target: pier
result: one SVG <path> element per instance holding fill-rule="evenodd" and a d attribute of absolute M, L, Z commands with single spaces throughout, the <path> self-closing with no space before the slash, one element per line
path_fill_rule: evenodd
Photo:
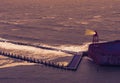
<path fill-rule="evenodd" d="M 77 70 L 80 63 L 83 57 L 83 55 L 74 55 L 70 63 L 68 64 L 67 69 L 72 70 Z"/>
<path fill-rule="evenodd" d="M 76 71 L 77 70 L 80 63 L 83 57 L 83 55 L 74 55 L 72 59 L 68 65 L 66 66 L 59 64 L 53 62 L 47 61 L 41 59 L 31 58 L 33 57 L 28 57 L 20 55 L 17 55 L 15 54 L 2 51 L 0 51 L 0 55 L 12 58 L 17 59 L 18 59 L 29 62 L 34 63 L 43 64 L 43 65 L 52 67 L 66 70 Z"/>
<path fill-rule="evenodd" d="M 66 53 L 74 55 L 73 56 L 73 57 L 69 64 L 65 66 L 64 64 L 60 64 L 50 61 L 48 61 L 36 58 L 26 56 L 20 55 L 16 55 L 16 54 L 5 51 L 0 51 L 0 55 L 12 58 L 17 59 L 18 59 L 29 62 L 33 63 L 42 64 L 46 66 L 57 68 L 67 70 L 76 71 L 77 70 L 80 63 L 85 53 L 84 52 L 80 54 L 77 54 L 77 52 L 68 51 L 66 50 L 62 50 L 54 48 L 47 47 L 41 46 L 37 45 L 39 46 L 36 45 L 24 43 L 11 41 L 6 41 L 13 44 L 21 45 L 30 46 L 43 49 L 56 51 L 60 51 Z M 0 41 L 1 42 L 6 42 L 4 41 Z"/>

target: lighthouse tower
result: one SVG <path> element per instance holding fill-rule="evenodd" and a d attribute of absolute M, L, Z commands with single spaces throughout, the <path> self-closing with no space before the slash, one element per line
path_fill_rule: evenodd
<path fill-rule="evenodd" d="M 100 42 L 99 41 L 99 37 L 97 31 L 93 31 L 96 33 L 93 35 L 93 41 L 92 39 L 93 44 Z"/>

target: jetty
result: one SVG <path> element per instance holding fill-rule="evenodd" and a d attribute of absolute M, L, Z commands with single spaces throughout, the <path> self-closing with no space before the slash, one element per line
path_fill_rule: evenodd
<path fill-rule="evenodd" d="M 0 51 L 0 55 L 12 58 L 21 60 L 33 63 L 43 64 L 43 65 L 56 68 L 67 70 L 76 71 L 77 70 L 80 63 L 83 57 L 83 55 L 74 55 L 72 59 L 68 65 L 66 66 L 59 64 L 49 61 L 41 60 L 43 59 L 38 59 L 30 57 L 19 55 L 17 55 L 15 54 L 2 51 Z"/>
<path fill-rule="evenodd" d="M 82 55 L 74 55 L 71 61 L 67 66 L 67 69 L 72 70 L 77 70 L 80 63 L 83 57 L 83 53 Z"/>
<path fill-rule="evenodd" d="M 74 55 L 73 56 L 72 60 L 67 64 L 69 65 L 60 64 L 50 61 L 48 61 L 36 58 L 30 57 L 23 55 L 25 56 L 21 55 L 18 55 L 10 52 L 4 51 L 0 51 L 0 55 L 12 58 L 17 59 L 18 59 L 29 62 L 33 63 L 42 64 L 46 66 L 57 68 L 67 70 L 76 71 L 77 70 L 80 63 L 85 53 L 83 52 L 84 53 L 79 53 L 79 54 L 76 52 L 69 51 L 65 50 L 59 50 L 61 49 L 47 47 L 36 45 L 24 43 L 11 41 L 6 41 L 13 44 L 21 45 L 30 46 L 43 49 L 56 51 L 60 51 L 66 53 Z M 0 41 L 1 42 L 7 42 L 3 40 L 4 41 Z"/>

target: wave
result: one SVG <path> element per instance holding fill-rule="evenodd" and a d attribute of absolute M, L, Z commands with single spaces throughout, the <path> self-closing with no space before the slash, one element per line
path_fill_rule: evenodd
<path fill-rule="evenodd" d="M 1 51 L 5 51 L 15 54 L 23 56 L 28 56 L 28 57 L 40 59 L 48 61 L 55 61 L 56 58 L 58 61 L 55 62 L 60 63 L 58 62 L 62 63 L 66 63 L 65 64 L 69 63 L 72 58 L 73 55 L 72 53 L 80 53 L 83 51 L 86 51 L 88 49 L 88 45 L 91 43 L 87 42 L 89 43 L 85 43 L 82 45 L 67 45 L 53 46 L 44 44 L 40 44 L 41 47 L 52 48 L 52 49 L 44 49 L 31 46 L 25 45 L 21 45 L 8 42 L 10 40 L 8 40 L 1 38 L 0 37 L 1 42 L 0 43 L 0 47 Z M 0 57 L 0 68 L 13 67 L 13 66 L 28 65 L 36 65 L 34 64 L 29 64 L 23 61 L 18 62 L 17 60 L 11 59 L 10 58 L 4 59 Z M 62 61 L 62 60 L 59 61 L 58 58 L 65 58 L 63 57 L 68 57 L 67 59 Z M 53 49 L 57 49 L 58 50 L 51 50 Z M 72 54 L 66 52 L 73 52 L 71 53 Z"/>

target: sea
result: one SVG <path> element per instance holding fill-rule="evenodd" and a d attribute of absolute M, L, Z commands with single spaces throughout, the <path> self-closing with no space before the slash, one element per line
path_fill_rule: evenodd
<path fill-rule="evenodd" d="M 97 31 L 99 36 L 99 41 L 109 41 L 120 40 L 120 0 L 0 0 L 0 40 L 6 40 L 25 43 L 33 44 L 38 45 L 64 50 L 74 52 L 78 52 L 87 51 L 89 44 L 92 43 L 92 36 L 86 36 L 85 33 L 86 30 L 89 29 Z M 120 73 L 119 68 L 115 68 L 115 69 L 110 67 L 108 68 L 100 67 L 91 62 L 90 62 L 85 59 L 77 72 L 81 72 L 81 75 L 77 74 L 77 76 L 74 74 L 72 72 L 70 78 L 72 75 L 76 77 L 76 80 L 68 79 L 72 81 L 71 82 L 67 81 L 68 77 L 65 81 L 67 83 L 80 83 L 80 80 L 82 81 L 81 83 L 88 83 L 87 79 L 88 80 L 92 79 L 89 83 L 115 83 L 120 82 L 117 78 L 117 76 L 120 76 L 119 73 Z M 40 57 L 40 59 L 44 58 L 46 59 L 50 59 L 50 58 L 54 59 L 58 58 L 59 51 L 58 54 L 45 51 L 43 54 L 45 55 L 44 57 Z M 17 46 L 14 46 L 9 43 L 6 44 L 0 43 L 0 48 L 4 47 L 10 51 L 10 49 L 18 50 Z M 31 52 L 33 48 L 29 49 L 23 46 L 22 48 L 20 47 L 19 46 L 20 50 L 26 50 Z M 9 63 L 4 62 L 4 63 L 5 64 L 1 63 L 1 66 L 11 64 L 11 62 L 7 62 Z M 104 77 L 108 77 L 112 79 L 110 79 L 104 80 Z M 60 73 L 60 71 L 58 75 L 58 73 L 53 73 L 59 77 Z M 39 54 L 42 54 L 43 50 L 40 50 Z M 63 74 L 66 72 L 62 72 L 62 76 L 66 78 Z M 64 78 L 60 77 L 62 82 L 63 82 Z M 66 53 L 65 57 L 68 56 L 73 56 L 71 55 L 67 55 Z M 35 51 L 35 48 L 33 53 L 35 53 L 39 50 Z M 51 83 L 53 82 L 49 82 L 45 81 L 45 83 Z M 63 57 L 64 53 L 60 55 Z M 94 77 L 89 76 L 93 74 L 93 76 Z M 54 56 L 57 58 L 53 58 Z M 115 75 L 116 73 L 117 75 L 116 77 Z M 91 71 L 94 70 L 95 72 Z M 51 79 L 46 78 L 49 80 Z M 92 78 L 95 77 L 95 81 L 94 78 Z M 53 57 L 51 56 L 54 55 Z M 2 76 L 0 79 L 1 80 Z"/>
<path fill-rule="evenodd" d="M 79 45 L 86 42 L 91 42 L 91 38 L 93 37 L 84 35 L 86 29 L 90 29 L 95 30 L 97 31 L 101 41 L 106 41 L 119 40 L 120 36 L 120 4 L 119 6 L 120 2 L 119 0 L 89 0 L 68 0 L 70 1 L 64 0 L 36 0 L 11 0 L 13 1 L 6 0 L 2 0 L 0 4 L 0 37 L 3 38 L 13 40 L 23 41 L 30 42 L 30 41 L 34 42 L 47 44 L 54 45 L 63 45 L 67 44 L 74 45 Z"/>

